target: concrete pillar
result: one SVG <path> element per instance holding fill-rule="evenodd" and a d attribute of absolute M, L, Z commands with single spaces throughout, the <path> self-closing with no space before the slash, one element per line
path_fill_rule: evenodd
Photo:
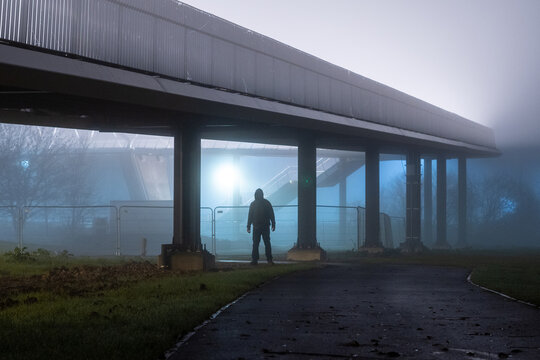
<path fill-rule="evenodd" d="M 316 149 L 314 140 L 310 138 L 303 138 L 300 142 L 298 149 L 298 248 L 313 248 L 317 245 L 316 236 Z"/>
<path fill-rule="evenodd" d="M 318 245 L 316 237 L 316 145 L 315 140 L 311 137 L 306 136 L 299 139 L 298 154 L 298 240 L 296 246 L 288 252 L 287 259 L 298 261 L 323 260 L 325 257 L 325 253 Z"/>
<path fill-rule="evenodd" d="M 457 247 L 468 247 L 467 234 L 467 162 L 465 157 L 460 157 L 458 160 L 458 240 Z"/>
<path fill-rule="evenodd" d="M 183 191 L 182 186 L 182 144 L 183 146 L 182 138 L 182 134 L 179 130 L 174 137 L 174 147 L 173 166 L 174 170 L 173 183 L 173 244 L 182 248 L 183 243 L 182 232 L 183 227 L 182 208 Z"/>
<path fill-rule="evenodd" d="M 339 227 L 340 241 L 344 241 L 347 233 L 347 209 L 339 209 Z M 347 200 L 346 195 L 347 189 L 346 180 L 346 176 L 344 176 L 339 183 L 339 206 L 347 206 Z"/>
<path fill-rule="evenodd" d="M 407 154 L 406 173 L 406 237 L 405 241 L 401 246 L 402 249 L 407 252 L 415 252 L 423 250 L 423 246 L 421 242 L 421 190 L 421 182 L 420 157 L 418 153 L 411 151 Z"/>
<path fill-rule="evenodd" d="M 438 156 L 437 159 L 437 238 L 435 243 L 433 247 L 437 249 L 449 249 L 450 247 L 447 241 L 447 234 L 446 211 L 447 188 L 446 183 L 446 158 L 443 156 Z"/>
<path fill-rule="evenodd" d="M 184 132 L 182 139 L 182 166 L 181 179 L 182 183 L 181 187 L 182 191 L 182 242 L 187 250 L 196 251 L 201 249 L 200 222 L 200 193 L 201 153 L 201 140 L 200 135 L 197 131 L 189 130 Z"/>
<path fill-rule="evenodd" d="M 241 236 L 245 231 L 246 225 L 245 226 L 247 213 L 241 209 L 237 208 L 233 208 L 231 211 L 233 222 L 232 237 L 233 235 L 234 240 L 240 240 Z M 233 185 L 232 201 L 232 205 L 236 207 L 242 205 L 242 200 L 240 192 L 240 185 L 237 178 Z M 235 154 L 233 157 L 233 168 L 237 170 L 239 163 L 239 156 Z"/>
<path fill-rule="evenodd" d="M 365 165 L 365 208 L 366 206 L 365 214 L 366 234 L 364 248 L 369 249 L 368 251 L 378 251 L 383 248 L 379 237 L 380 233 L 380 200 L 379 177 L 379 152 L 377 148 L 368 146 L 365 157 L 366 158 Z"/>
<path fill-rule="evenodd" d="M 424 230 L 422 236 L 424 243 L 431 243 L 433 235 L 433 212 L 432 177 L 432 158 L 425 158 L 424 161 Z"/>
<path fill-rule="evenodd" d="M 162 244 L 162 252 L 157 262 L 162 266 L 175 270 L 201 270 L 213 267 L 215 261 L 214 256 L 201 248 L 200 225 L 200 181 L 201 157 L 200 134 L 196 129 L 184 128 L 175 134 L 174 143 L 174 161 L 173 240 L 172 244 Z"/>

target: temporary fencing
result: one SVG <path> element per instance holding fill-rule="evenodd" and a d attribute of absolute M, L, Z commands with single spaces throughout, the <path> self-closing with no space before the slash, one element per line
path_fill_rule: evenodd
<path fill-rule="evenodd" d="M 0 207 L 0 250 L 11 249 L 15 246 L 26 247 L 30 250 L 42 248 L 52 252 L 66 251 L 77 256 L 109 256 L 113 255 L 136 256 L 155 256 L 161 252 L 161 245 L 173 242 L 173 206 L 137 205 L 97 205 L 95 206 L 26 206 L 22 207 L 8 206 Z M 204 207 L 200 208 L 201 242 L 203 247 L 212 253 L 224 256 L 233 255 L 247 255 L 251 253 L 252 245 L 251 234 L 246 233 L 248 206 L 219 206 L 214 208 Z M 335 206 L 317 205 L 317 241 L 326 251 L 356 251 L 363 245 L 365 240 L 365 209 L 361 207 Z M 298 205 L 275 205 L 274 210 L 277 224 L 276 231 L 271 233 L 271 241 L 274 253 L 284 253 L 294 246 L 297 241 L 298 231 Z M 393 247 L 404 239 L 405 219 L 381 214 L 381 242 L 386 247 Z"/>

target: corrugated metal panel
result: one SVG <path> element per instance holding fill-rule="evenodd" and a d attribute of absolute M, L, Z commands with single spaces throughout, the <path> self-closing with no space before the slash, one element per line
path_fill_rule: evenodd
<path fill-rule="evenodd" d="M 16 41 L 21 41 L 21 14 L 22 0 L 5 0 L 0 3 L 0 37 L 7 40 Z"/>
<path fill-rule="evenodd" d="M 112 63 L 118 63 L 119 15 L 119 5 L 103 0 L 85 0 L 80 3 L 80 8 L 78 32 L 75 34 L 77 46 L 75 50 L 77 54 L 86 57 Z"/>
<path fill-rule="evenodd" d="M 156 19 L 149 15 L 123 6 L 120 12 L 120 19 L 119 64 L 143 70 L 149 71 L 153 71 L 154 35 L 154 27 Z"/>
<path fill-rule="evenodd" d="M 29 22 L 27 28 L 26 44 L 38 46 L 53 50 L 65 52 L 71 52 L 72 13 L 73 5 L 71 0 L 37 0 L 28 2 L 27 14 Z"/>
<path fill-rule="evenodd" d="M 353 114 L 352 116 L 357 118 L 362 119 L 362 110 L 363 106 L 362 102 L 363 96 L 363 90 L 357 87 L 352 87 L 351 93 L 352 101 L 352 110 Z"/>
<path fill-rule="evenodd" d="M 384 124 L 486 146 L 495 146 L 492 132 L 488 129 L 444 111 L 400 92 L 266 37 L 174 0 L 0 0 L 0 38 L 72 54 L 214 86 L 225 88 L 343 115 L 347 117 L 353 116 Z"/>
<path fill-rule="evenodd" d="M 342 110 L 341 100 L 342 98 L 342 89 L 343 83 L 337 80 L 333 79 L 331 79 L 330 84 L 330 111 L 334 113 L 340 113 Z"/>
<path fill-rule="evenodd" d="M 198 31 L 188 29 L 187 34 L 186 72 L 186 79 L 188 80 L 206 84 L 211 84 L 212 76 L 212 38 Z"/>
<path fill-rule="evenodd" d="M 290 83 L 291 93 L 291 102 L 297 104 L 301 105 L 305 105 L 305 73 L 304 69 L 300 67 L 295 65 L 291 65 L 290 69 L 291 73 L 290 80 L 289 78 Z"/>
<path fill-rule="evenodd" d="M 274 98 L 274 62 L 272 57 L 257 52 L 256 57 L 256 86 L 255 91 L 257 95 L 269 98 Z"/>
<path fill-rule="evenodd" d="M 154 72 L 177 78 L 185 78 L 185 64 L 184 60 L 185 40 L 185 28 L 180 26 L 157 18 L 155 30 L 155 39 L 154 43 L 155 47 L 154 60 Z"/>
<path fill-rule="evenodd" d="M 125 5 L 128 7 L 132 7 L 136 9 L 148 12 L 153 12 L 154 10 L 154 4 L 157 2 L 154 0 L 150 0 L 152 1 L 146 0 L 113 0 L 111 1 L 116 2 L 119 4 Z"/>
<path fill-rule="evenodd" d="M 182 3 L 176 1 L 166 0 L 154 0 L 154 11 L 156 15 L 170 21 L 175 24 L 181 25 L 185 25 L 185 12 L 186 6 Z"/>
<path fill-rule="evenodd" d="M 318 93 L 318 75 L 311 71 L 305 71 L 305 86 L 306 94 L 305 105 L 311 108 L 319 108 Z"/>
<path fill-rule="evenodd" d="M 341 94 L 342 98 L 341 101 L 341 105 L 343 110 L 343 114 L 347 116 L 347 117 L 351 117 L 353 116 L 351 99 L 351 87 L 349 84 L 343 83 Z"/>
<path fill-rule="evenodd" d="M 330 91 L 330 78 L 323 75 L 318 75 L 318 91 L 319 105 L 319 109 L 326 111 L 331 111 L 330 102 L 331 102 Z"/>
<path fill-rule="evenodd" d="M 213 50 L 212 52 L 213 56 L 212 60 L 213 80 L 214 84 L 218 87 L 229 89 L 234 88 L 235 70 L 235 55 L 234 48 L 231 44 L 219 39 L 213 39 Z"/>
<path fill-rule="evenodd" d="M 290 91 L 290 65 L 287 63 L 278 59 L 274 59 L 274 72 L 275 76 L 274 80 L 275 96 L 276 100 L 291 102 Z"/>
<path fill-rule="evenodd" d="M 255 56 L 255 52 L 242 47 L 236 46 L 235 49 L 236 54 L 235 55 L 235 85 L 234 89 L 240 92 L 245 93 L 255 94 L 256 75 Z"/>

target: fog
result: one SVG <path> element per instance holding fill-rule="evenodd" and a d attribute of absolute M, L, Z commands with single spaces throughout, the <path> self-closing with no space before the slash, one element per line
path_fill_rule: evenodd
<path fill-rule="evenodd" d="M 502 227 L 507 230 L 483 234 L 476 233 L 473 240 L 482 246 L 539 246 L 537 219 L 540 215 L 537 210 L 540 192 L 540 69 L 540 43 L 537 38 L 540 33 L 540 2 L 533 0 L 510 1 L 502 0 L 479 0 L 433 1 L 429 0 L 391 1 L 338 0 L 331 2 L 320 0 L 232 0 L 225 2 L 209 0 L 187 0 L 189 4 L 305 51 L 337 65 L 397 89 L 474 121 L 491 127 L 502 155 L 494 159 L 469 160 L 469 191 L 489 193 L 497 187 L 507 194 L 499 197 L 508 198 L 512 194 L 527 192 L 535 205 L 527 205 L 527 215 L 514 208 L 511 224 L 503 223 L 511 220 L 493 220 L 492 229 Z M 384 196 L 389 190 L 382 189 L 382 208 L 392 208 L 385 204 Z M 395 188 L 404 190 L 404 185 Z M 449 167 L 449 177 L 453 175 Z"/>
<path fill-rule="evenodd" d="M 15 244 L 58 251 L 66 250 L 78 255 L 110 255 L 117 253 L 128 255 L 155 255 L 159 253 L 161 244 L 169 242 L 172 236 L 173 162 L 173 139 L 165 137 L 2 124 L 1 150 L 2 178 L 0 182 L 0 248 L 10 248 Z M 201 162 L 201 228 L 202 242 L 208 249 L 221 254 L 249 254 L 250 238 L 244 230 L 248 207 L 256 188 L 262 188 L 274 205 L 280 226 L 273 238 L 276 252 L 285 252 L 293 245 L 297 235 L 297 147 L 231 142 L 203 139 Z M 540 246 L 537 221 L 540 213 L 540 193 L 538 185 L 539 168 L 524 166 L 521 150 L 514 150 L 499 158 L 470 160 L 468 167 L 468 217 L 467 246 L 478 248 L 528 248 Z M 318 241 L 329 251 L 359 249 L 365 239 L 365 178 L 364 153 L 317 149 L 317 221 Z M 405 239 L 405 161 L 403 156 L 382 154 L 380 166 L 381 216 L 381 238 L 386 247 L 395 248 Z M 457 236 L 457 162 L 448 159 L 447 217 L 449 242 L 452 247 L 462 246 Z M 435 235 L 422 233 L 423 241 L 428 247 L 434 245 Z M 357 162 L 354 167 L 339 167 L 342 160 Z M 436 167 L 434 163 L 432 194 L 436 193 Z M 436 217 L 434 211 L 432 222 L 435 233 Z"/>
<path fill-rule="evenodd" d="M 231 0 L 226 2 L 211 0 L 190 0 L 185 2 L 199 8 L 300 49 L 335 64 L 475 121 L 494 128 L 497 143 L 503 150 L 509 147 L 536 146 L 540 135 L 540 67 L 540 43 L 536 40 L 540 30 L 540 3 L 535 0 L 508 1 L 504 0 L 448 1 L 414 0 L 404 2 L 392 1 L 337 0 L 332 2 L 320 0 Z"/>
<path fill-rule="evenodd" d="M 540 156 L 540 40 L 540 2 L 535 0 L 507 1 L 498 0 L 412 1 L 308 0 L 227 0 L 194 0 L 186 2 L 202 9 L 472 120 L 491 127 L 502 155 L 492 159 L 472 159 L 468 161 L 468 245 L 479 248 L 540 247 Z M 69 231 L 84 231 L 89 238 L 98 235 L 107 243 L 85 246 L 83 253 L 96 248 L 135 254 L 141 253 L 140 239 L 148 239 L 150 252 L 159 252 L 159 244 L 170 241 L 172 229 L 172 139 L 129 134 L 100 134 L 88 131 L 62 130 L 3 125 L 0 160 L 3 171 L 0 192 L 3 236 L 0 242 L 19 243 L 24 235 L 32 245 L 46 232 L 57 249 L 73 247 Z M 284 207 L 279 221 L 289 221 L 276 245 L 286 249 L 295 241 L 296 167 L 296 148 L 272 147 L 255 155 L 235 154 L 235 143 L 222 144 L 203 142 L 201 190 L 203 244 L 215 248 L 216 235 L 211 223 L 218 207 L 247 206 L 256 187 L 284 189 L 273 203 Z M 365 166 L 360 165 L 337 180 L 317 189 L 317 205 L 333 207 L 319 210 L 319 239 L 325 248 L 345 249 L 358 248 L 363 240 L 362 228 L 358 226 L 365 203 Z M 404 239 L 405 191 L 404 159 L 381 161 L 381 211 L 392 220 L 395 248 Z M 229 249 L 249 248 L 249 239 L 243 231 L 245 210 L 221 211 L 223 241 L 243 236 L 244 245 L 228 244 Z M 457 178 L 455 160 L 448 160 L 448 236 L 451 246 L 457 245 Z M 317 160 L 331 164 L 337 159 L 356 155 L 320 153 Z M 152 215 L 137 210 L 139 206 L 152 207 Z M 343 243 L 331 243 L 338 233 L 345 237 Z M 343 215 L 338 206 L 349 206 L 351 214 Z M 36 206 L 50 206 L 56 209 L 32 211 Z M 350 225 L 340 233 L 344 217 Z M 341 187 L 346 187 L 345 198 L 340 199 Z M 427 246 L 434 240 L 424 233 Z M 135 243 L 126 243 L 129 237 L 137 239 Z"/>

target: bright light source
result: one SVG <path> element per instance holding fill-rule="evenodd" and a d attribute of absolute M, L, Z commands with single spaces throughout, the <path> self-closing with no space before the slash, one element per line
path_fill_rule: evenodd
<path fill-rule="evenodd" d="M 232 191 L 235 185 L 240 185 L 239 183 L 241 179 L 240 175 L 237 169 L 231 164 L 221 164 L 216 170 L 214 174 L 214 181 L 217 188 L 224 191 Z"/>

